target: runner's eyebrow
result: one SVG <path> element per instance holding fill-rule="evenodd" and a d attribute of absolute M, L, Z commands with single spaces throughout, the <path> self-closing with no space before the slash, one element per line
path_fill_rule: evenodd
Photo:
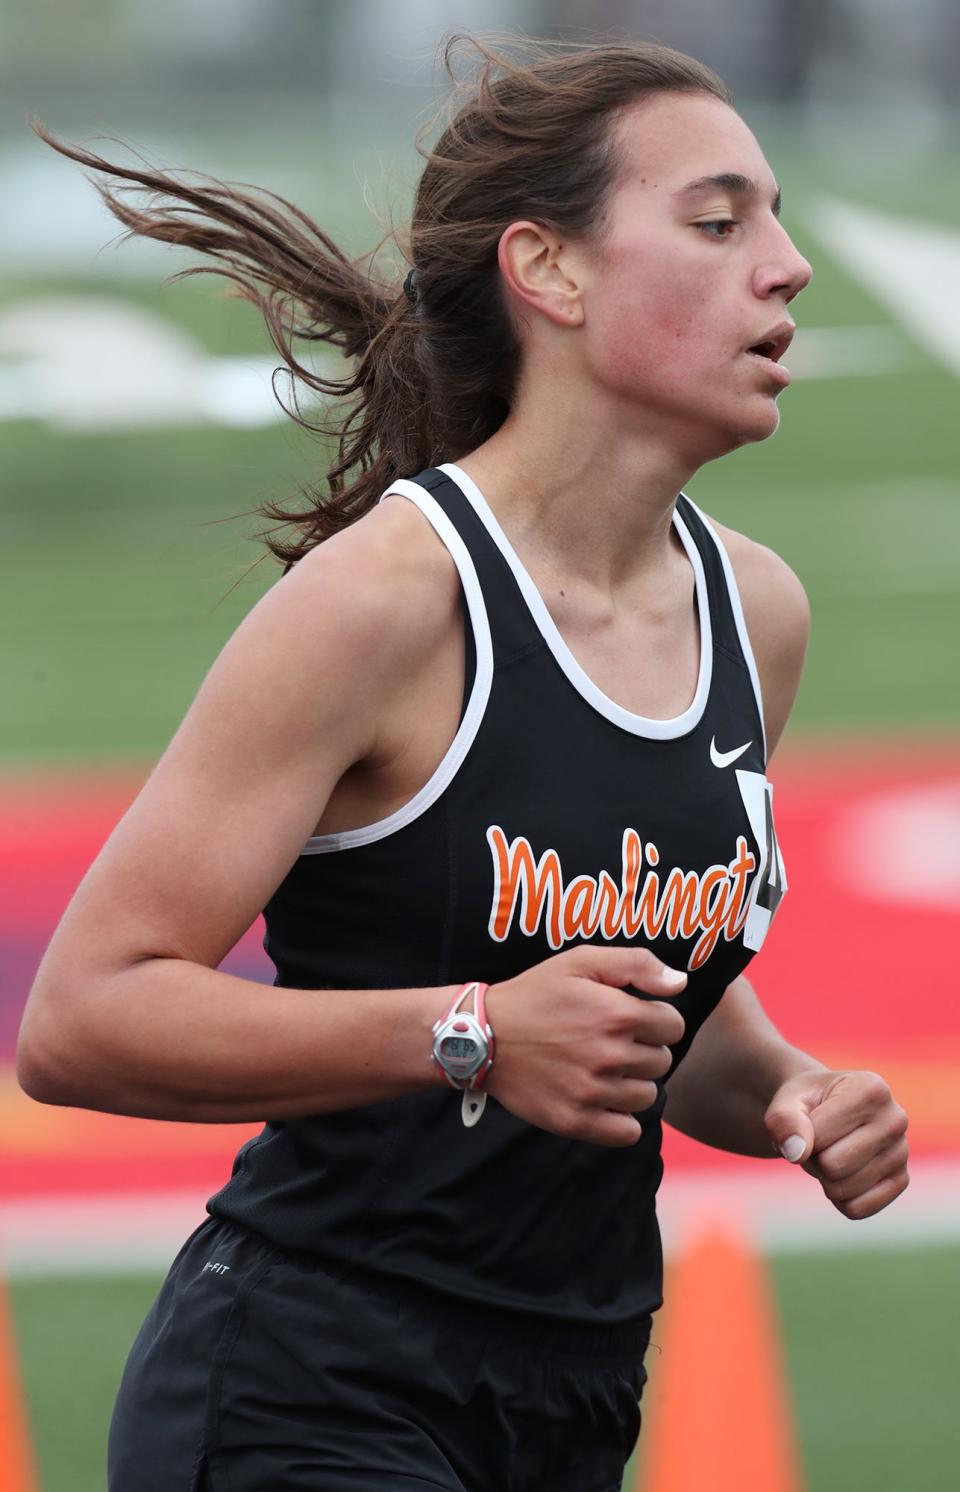
<path fill-rule="evenodd" d="M 673 195 L 677 197 L 703 196 L 718 190 L 733 194 L 748 196 L 760 196 L 760 188 L 756 182 L 740 173 L 720 173 L 715 175 L 704 176 L 688 183 Z M 779 187 L 771 207 L 774 213 L 779 218 L 782 202 L 782 194 Z"/>

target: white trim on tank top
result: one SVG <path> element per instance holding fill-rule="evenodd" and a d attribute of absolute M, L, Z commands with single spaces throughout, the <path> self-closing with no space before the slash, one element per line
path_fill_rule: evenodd
<path fill-rule="evenodd" d="M 456 736 L 430 779 L 406 804 L 385 818 L 355 829 L 309 838 L 303 854 L 321 854 L 372 843 L 397 831 L 427 810 L 449 785 L 466 756 L 482 720 L 492 684 L 493 660 L 489 624 L 475 568 L 462 539 L 433 498 L 413 480 L 397 479 L 380 499 L 397 492 L 414 502 L 434 528 L 457 565 L 474 633 L 477 662 L 476 674 L 468 706 Z M 577 662 L 559 632 L 537 588 L 475 482 L 453 462 L 439 467 L 457 483 L 487 528 L 515 576 L 531 614 L 560 667 L 584 698 L 614 723 L 635 734 L 667 739 L 679 736 L 697 724 L 705 708 L 712 670 L 712 633 L 705 576 L 701 557 L 685 523 L 675 510 L 673 520 L 694 571 L 700 628 L 700 667 L 696 692 L 690 707 L 681 715 L 665 721 L 632 714 L 603 693 Z M 720 556 L 741 647 L 756 697 L 766 759 L 764 713 L 758 673 L 746 625 L 739 589 L 727 550 L 706 514 L 687 497 L 710 533 Z"/>
<path fill-rule="evenodd" d="M 753 686 L 761 727 L 764 763 L 767 758 L 767 750 L 764 711 L 759 675 L 749 637 L 739 589 L 728 552 L 712 522 L 697 504 L 687 496 L 687 500 L 697 513 L 714 540 L 720 557 L 726 581 L 728 593 L 742 651 Z"/>
<path fill-rule="evenodd" d="M 708 592 L 702 559 L 690 532 L 679 513 L 674 511 L 673 522 L 694 571 L 700 635 L 700 654 L 698 680 L 694 696 L 688 708 L 678 716 L 667 719 L 648 718 L 631 712 L 615 702 L 598 687 L 581 666 L 562 637 L 536 585 L 514 550 L 495 515 L 475 482 L 456 463 L 446 463 L 438 468 L 453 479 L 476 511 L 513 573 L 535 623 L 559 666 L 577 692 L 598 712 L 616 725 L 634 735 L 663 740 L 677 738 L 688 733 L 699 723 L 707 703 L 712 675 L 713 647 Z"/>
<path fill-rule="evenodd" d="M 467 707 L 452 743 L 428 781 L 409 801 L 389 815 L 368 825 L 335 833 L 309 837 L 301 853 L 305 855 L 329 853 L 369 844 L 397 832 L 425 812 L 442 794 L 453 779 L 473 743 L 487 706 L 493 678 L 493 655 L 489 623 L 481 588 L 471 556 L 462 538 L 434 498 L 414 481 L 399 478 L 380 498 L 396 493 L 412 501 L 421 511 L 451 555 L 459 573 L 474 637 L 476 657 L 476 671 Z"/>

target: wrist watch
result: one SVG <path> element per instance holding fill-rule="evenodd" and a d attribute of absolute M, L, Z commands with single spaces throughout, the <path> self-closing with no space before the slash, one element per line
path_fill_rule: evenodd
<path fill-rule="evenodd" d="M 450 1086 L 463 1091 L 462 1116 L 464 1124 L 469 1127 L 477 1123 L 485 1106 L 486 1094 L 477 1091 L 485 1081 L 493 1064 L 495 1043 L 492 1029 L 486 1019 L 484 996 L 488 985 L 472 980 L 460 987 L 448 1011 L 433 1026 L 432 1060 L 441 1070 Z"/>

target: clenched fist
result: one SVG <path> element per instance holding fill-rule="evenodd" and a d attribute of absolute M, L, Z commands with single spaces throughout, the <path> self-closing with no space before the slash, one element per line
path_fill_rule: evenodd
<path fill-rule="evenodd" d="M 667 1001 L 685 987 L 687 975 L 667 967 L 647 950 L 582 946 L 551 957 L 511 980 L 489 986 L 485 1004 L 496 1042 L 496 1059 L 485 1089 L 514 1114 L 543 1129 L 567 1137 L 610 1146 L 630 1147 L 640 1138 L 641 1126 L 635 1115 L 652 1106 L 657 1096 L 656 1080 L 668 1072 L 672 1059 L 668 1046 L 680 1040 L 684 1031 L 684 1019 Z M 639 999 L 629 988 L 655 998 Z"/>
<path fill-rule="evenodd" d="M 780 1087 L 766 1111 L 765 1124 L 775 1146 L 789 1161 L 799 1164 L 820 1182 L 826 1196 L 845 1217 L 858 1220 L 875 1215 L 908 1187 L 907 1114 L 895 1100 L 885 1080 L 874 1072 L 815 1070 L 794 1076 Z"/>

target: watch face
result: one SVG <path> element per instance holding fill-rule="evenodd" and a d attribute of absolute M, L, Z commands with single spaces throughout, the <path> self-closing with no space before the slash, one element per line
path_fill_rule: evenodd
<path fill-rule="evenodd" d="M 471 1037 L 446 1036 L 443 1040 L 440 1048 L 443 1056 L 454 1061 L 469 1061 L 477 1055 L 479 1050 L 478 1043 Z"/>

